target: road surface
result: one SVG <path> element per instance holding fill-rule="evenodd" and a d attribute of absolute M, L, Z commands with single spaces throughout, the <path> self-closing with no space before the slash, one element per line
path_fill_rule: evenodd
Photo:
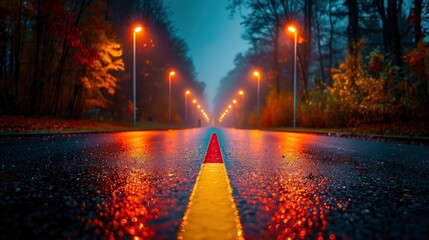
<path fill-rule="evenodd" d="M 200 172 L 212 134 L 216 133 L 233 200 L 244 239 L 318 239 L 389 239 L 419 239 L 429 236 L 429 146 L 425 146 L 323 136 L 308 134 L 210 128 L 206 129 L 87 134 L 53 135 L 12 138 L 0 138 L 0 229 L 1 239 L 110 239 L 176 239 L 183 226 L 185 213 L 190 205 L 190 198 L 198 179 L 202 179 Z"/>

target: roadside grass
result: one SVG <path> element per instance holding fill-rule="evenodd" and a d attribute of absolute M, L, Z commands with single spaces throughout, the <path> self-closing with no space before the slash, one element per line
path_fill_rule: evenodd
<path fill-rule="evenodd" d="M 267 130 L 277 131 L 300 132 L 325 133 L 351 134 L 370 135 L 398 136 L 415 137 L 429 137 L 429 123 L 424 121 L 412 121 L 408 122 L 402 121 L 395 122 L 387 123 L 367 124 L 363 124 L 358 126 L 345 128 L 300 128 L 302 127 L 294 128 L 290 127 L 282 128 L 267 128 Z"/>
<path fill-rule="evenodd" d="M 132 123 L 119 123 L 103 121 L 85 120 L 61 119 L 38 118 L 18 116 L 0 116 L 0 134 L 39 133 L 56 133 L 79 132 L 107 132 L 122 131 L 145 130 L 157 130 L 168 129 L 168 126 L 164 124 L 155 122 L 137 122 L 135 129 Z"/>

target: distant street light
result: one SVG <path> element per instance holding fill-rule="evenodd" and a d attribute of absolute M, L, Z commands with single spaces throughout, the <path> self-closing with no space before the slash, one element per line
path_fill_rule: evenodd
<path fill-rule="evenodd" d="M 191 93 L 188 89 L 185 93 L 185 124 L 187 127 L 187 96 Z"/>
<path fill-rule="evenodd" d="M 294 33 L 294 75 L 294 99 L 293 118 L 293 127 L 296 128 L 296 78 L 297 52 L 297 31 L 295 27 L 291 26 L 289 26 L 288 29 L 290 32 Z"/>
<path fill-rule="evenodd" d="M 258 84 L 257 93 L 257 113 L 258 121 L 257 119 L 258 123 L 258 130 L 260 127 L 260 73 L 258 71 L 254 71 L 253 74 L 256 78 L 257 77 Z"/>
<path fill-rule="evenodd" d="M 174 70 L 173 72 L 172 70 L 169 74 L 169 114 L 168 118 L 169 124 L 169 128 L 171 128 L 171 80 L 172 78 L 175 74 Z"/>
<path fill-rule="evenodd" d="M 140 27 L 136 27 L 133 32 L 133 123 L 134 129 L 136 126 L 136 33 L 141 31 L 142 29 L 142 27 L 138 26 Z"/>

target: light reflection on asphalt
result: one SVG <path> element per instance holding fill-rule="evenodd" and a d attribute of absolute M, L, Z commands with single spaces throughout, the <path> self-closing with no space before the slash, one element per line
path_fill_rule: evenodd
<path fill-rule="evenodd" d="M 426 146 L 421 146 L 320 136 L 307 134 L 228 129 L 192 129 L 186 130 L 135 132 L 38 137 L 7 140 L 2 139 L 0 150 L 0 231 L 3 238 L 34 239 L 61 238 L 84 239 L 145 239 L 149 238 L 166 239 L 175 238 L 184 214 L 212 132 L 217 134 L 246 239 L 313 239 L 418 238 L 429 234 L 429 161 L 429 152 Z"/>
<path fill-rule="evenodd" d="M 428 232 L 417 223 L 402 225 L 414 221 L 429 226 L 429 215 L 425 215 L 417 220 L 409 214 L 415 206 L 403 204 L 404 186 L 408 189 L 412 188 L 419 192 L 425 192 L 426 196 L 413 199 L 419 203 L 427 206 L 429 189 L 426 185 L 421 184 L 423 180 L 417 181 L 408 173 L 401 176 L 396 173 L 405 168 L 395 165 L 407 156 L 397 156 L 401 147 L 394 143 L 384 143 L 351 139 L 325 137 L 308 134 L 268 132 L 263 131 L 223 130 L 220 138 L 225 156 L 225 162 L 242 222 L 245 236 L 250 239 L 315 239 L 370 238 L 397 237 L 414 238 Z M 415 170 L 420 179 L 428 179 L 423 170 L 428 168 L 428 164 L 424 164 L 424 159 L 428 154 L 417 147 L 416 155 L 421 157 L 409 159 L 411 165 L 418 163 L 422 167 L 421 171 L 414 169 L 408 169 L 412 174 Z M 382 165 L 379 156 L 386 151 L 397 157 L 393 159 L 383 159 Z M 390 168 L 384 163 L 391 162 Z M 391 180 L 383 182 L 384 178 Z M 391 227 L 398 226 L 397 230 Z M 396 219 L 391 217 L 397 215 Z"/>

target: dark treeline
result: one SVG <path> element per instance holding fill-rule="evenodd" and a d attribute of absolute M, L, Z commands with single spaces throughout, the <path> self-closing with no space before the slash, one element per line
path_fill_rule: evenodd
<path fill-rule="evenodd" d="M 242 25 L 246 28 L 242 37 L 250 42 L 251 48 L 245 53 L 239 54 L 236 59 L 236 68 L 221 80 L 220 89 L 230 89 L 230 98 L 225 98 L 226 91 L 218 93 L 216 102 L 220 103 L 215 111 L 220 112 L 230 99 L 235 98 L 237 88 L 242 88 L 248 90 L 241 110 L 226 118 L 226 123 L 241 127 L 256 127 L 256 79 L 250 74 L 253 69 L 262 71 L 261 86 L 261 127 L 292 126 L 293 116 L 293 53 L 294 35 L 286 29 L 293 24 L 297 29 L 298 50 L 297 55 L 297 118 L 298 126 L 352 126 L 357 124 L 407 120 L 427 120 L 429 115 L 428 105 L 429 87 L 429 46 L 425 39 L 428 30 L 429 4 L 427 0 L 404 1 L 398 0 L 359 1 L 355 0 L 328 0 L 324 1 L 312 0 L 295 1 L 287 0 L 230 0 L 230 10 L 232 15 L 241 14 L 244 19 Z"/>
<path fill-rule="evenodd" d="M 33 1 L 13 0 L 1 2 L 0 8 L 0 114 L 7 114 L 67 118 L 80 118 L 86 113 L 96 113 L 97 116 L 119 121 L 127 121 L 131 120 L 132 103 L 133 29 L 140 23 L 144 30 L 136 35 L 137 99 L 138 119 L 166 121 L 168 110 L 168 71 L 174 69 L 177 74 L 173 84 L 173 120 L 177 122 L 183 119 L 184 98 L 183 93 L 185 86 L 198 96 L 202 96 L 205 85 L 197 81 L 192 62 L 187 55 L 187 47 L 183 40 L 176 35 L 169 17 L 169 9 L 162 0 L 138 0 L 130 1 L 108 0 L 40 0 Z"/>

